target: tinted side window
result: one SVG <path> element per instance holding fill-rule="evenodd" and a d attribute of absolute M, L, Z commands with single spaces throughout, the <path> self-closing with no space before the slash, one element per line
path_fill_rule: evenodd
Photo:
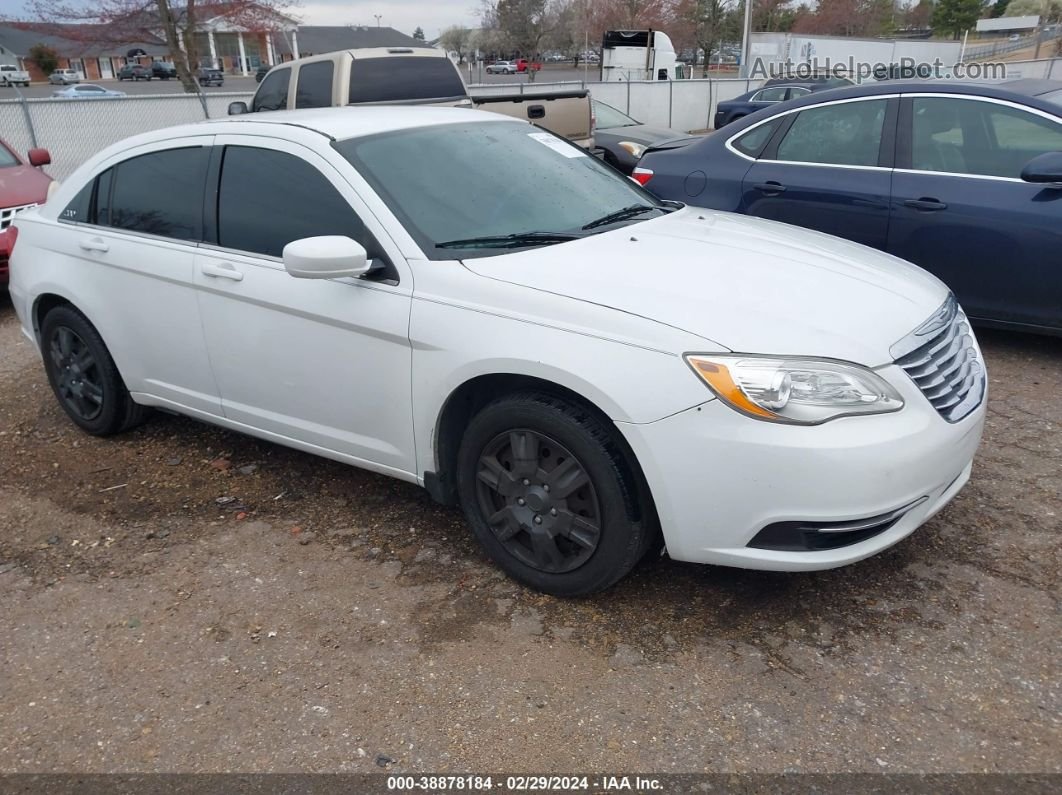
<path fill-rule="evenodd" d="M 752 97 L 752 101 L 763 102 L 778 102 L 784 100 L 788 89 L 785 87 L 773 87 L 771 88 L 765 88 Z"/>
<path fill-rule="evenodd" d="M 90 211 L 96 179 L 94 178 L 85 185 L 63 211 L 60 216 L 60 220 L 83 223 L 91 223 Z"/>
<path fill-rule="evenodd" d="M 296 108 L 330 107 L 332 103 L 332 95 L 334 64 L 330 61 L 322 61 L 308 64 L 300 67 L 297 81 Z"/>
<path fill-rule="evenodd" d="M 887 100 L 881 99 L 828 105 L 801 111 L 778 146 L 777 160 L 840 165 L 875 166 L 879 161 L 879 153 Z"/>
<path fill-rule="evenodd" d="M 263 80 L 253 99 L 251 111 L 257 111 L 286 110 L 288 99 L 288 87 L 291 68 L 272 69 Z"/>
<path fill-rule="evenodd" d="M 133 158 L 114 166 L 110 193 L 109 226 L 184 240 L 202 240 L 202 209 L 209 149 L 202 147 L 165 150 Z M 108 225 L 104 216 L 100 215 L 97 222 Z"/>
<path fill-rule="evenodd" d="M 455 98 L 464 97 L 468 94 L 463 82 L 453 63 L 448 58 L 413 56 L 355 59 L 351 64 L 349 96 L 350 104 L 361 103 Z"/>
<path fill-rule="evenodd" d="M 345 235 L 363 244 L 372 253 L 363 224 L 348 203 L 318 170 L 302 159 L 287 153 L 248 147 L 230 146 L 225 148 L 218 200 L 218 233 L 221 246 L 280 258 L 285 245 L 293 240 L 320 235 Z"/>
<path fill-rule="evenodd" d="M 741 152 L 751 157 L 757 157 L 771 137 L 783 117 L 779 117 L 768 122 L 764 123 L 735 139 L 732 145 Z"/>
<path fill-rule="evenodd" d="M 914 98 L 912 106 L 912 167 L 917 170 L 1018 178 L 1025 164 L 1035 157 L 1048 152 L 1062 151 L 1062 124 L 1013 107 L 980 101 L 940 98 Z"/>

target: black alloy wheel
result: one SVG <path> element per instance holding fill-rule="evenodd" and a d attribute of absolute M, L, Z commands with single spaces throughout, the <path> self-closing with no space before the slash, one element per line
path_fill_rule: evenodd
<path fill-rule="evenodd" d="M 577 402 L 551 394 L 531 391 L 504 395 L 482 407 L 465 428 L 456 459 L 456 484 L 459 501 L 471 528 L 489 556 L 511 577 L 539 591 L 563 597 L 584 596 L 606 589 L 627 574 L 660 536 L 650 495 L 641 483 L 614 427 L 603 415 Z"/>
<path fill-rule="evenodd" d="M 132 400 L 115 363 L 97 330 L 78 310 L 66 304 L 49 310 L 41 322 L 41 340 L 45 370 L 51 387 L 60 405 L 73 422 L 86 432 L 100 436 L 110 435 L 132 428 L 144 419 L 149 410 Z"/>
<path fill-rule="evenodd" d="M 569 572 L 584 564 L 597 549 L 601 534 L 601 509 L 597 494 L 582 462 L 563 445 L 546 435 L 527 428 L 521 428 L 497 435 L 480 454 L 476 489 L 479 508 L 504 548 L 516 559 L 536 570 L 553 574 Z"/>
<path fill-rule="evenodd" d="M 75 331 L 67 326 L 55 326 L 48 342 L 48 354 L 56 371 L 55 386 L 57 395 L 64 409 L 86 422 L 91 422 L 99 416 L 103 408 L 104 396 L 104 386 L 99 365 L 91 349 Z"/>

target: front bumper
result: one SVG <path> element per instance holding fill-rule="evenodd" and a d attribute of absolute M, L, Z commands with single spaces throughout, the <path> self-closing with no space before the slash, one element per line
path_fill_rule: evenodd
<path fill-rule="evenodd" d="M 901 392 L 906 406 L 896 413 L 839 419 L 817 426 L 791 426 L 764 422 L 741 415 L 716 399 L 649 425 L 617 424 L 637 455 L 652 492 L 670 556 L 675 559 L 756 569 L 800 571 L 832 568 L 864 559 L 900 541 L 942 508 L 968 481 L 984 424 L 986 401 L 957 424 L 945 422 L 901 369 L 893 365 L 878 371 Z M 858 522 L 902 510 L 902 515 L 866 539 L 828 549 L 771 549 L 750 545 L 763 529 L 783 522 L 807 525 Z"/>

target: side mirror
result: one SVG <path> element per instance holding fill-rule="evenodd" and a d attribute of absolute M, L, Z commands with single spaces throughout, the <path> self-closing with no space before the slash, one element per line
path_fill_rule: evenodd
<path fill-rule="evenodd" d="M 316 236 L 293 241 L 285 246 L 282 253 L 283 262 L 288 273 L 296 278 L 315 279 L 328 279 L 344 277 L 359 277 L 370 270 L 366 249 L 360 244 L 346 236 Z"/>
<path fill-rule="evenodd" d="M 50 154 L 48 150 L 44 148 L 33 148 L 28 151 L 28 159 L 31 166 L 38 167 L 50 164 L 51 160 Z"/>
<path fill-rule="evenodd" d="M 1062 185 L 1062 152 L 1048 152 L 1034 158 L 1026 164 L 1021 173 L 1021 180 L 1032 183 L 1053 183 Z"/>
<path fill-rule="evenodd" d="M 237 115 L 241 115 L 250 112 L 247 103 L 243 101 L 236 101 L 228 104 L 228 115 L 232 116 Z"/>

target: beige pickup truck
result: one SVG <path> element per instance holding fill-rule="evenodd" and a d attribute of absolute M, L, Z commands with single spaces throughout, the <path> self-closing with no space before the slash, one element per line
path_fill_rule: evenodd
<path fill-rule="evenodd" d="M 365 104 L 429 104 L 474 107 L 526 120 L 588 149 L 593 149 L 592 108 L 589 93 L 583 89 L 556 93 L 511 93 L 495 95 L 470 96 L 459 72 L 445 52 L 430 48 L 370 48 L 340 51 L 303 58 L 275 66 L 264 77 L 250 104 L 235 101 L 229 105 L 229 114 Z"/>

